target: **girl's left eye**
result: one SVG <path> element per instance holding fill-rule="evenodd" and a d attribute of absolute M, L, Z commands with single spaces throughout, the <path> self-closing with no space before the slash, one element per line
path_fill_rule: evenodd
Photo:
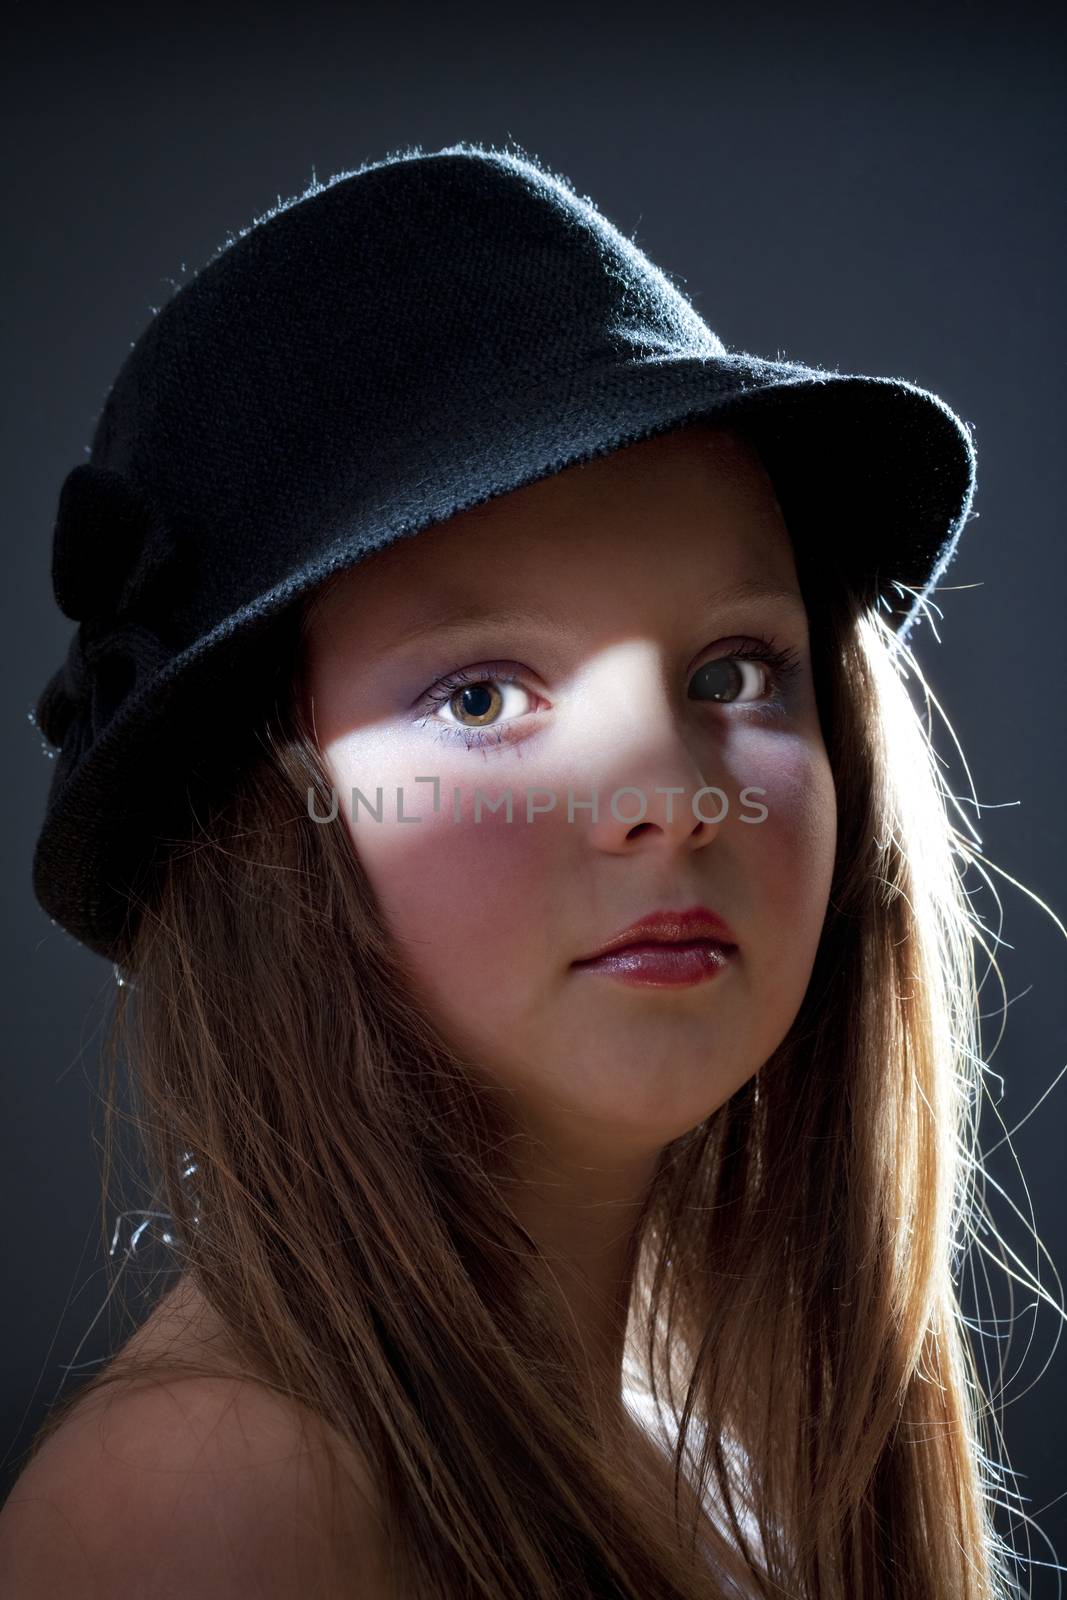
<path fill-rule="evenodd" d="M 445 723 L 445 740 L 462 739 L 468 748 L 504 743 L 510 737 L 506 729 L 522 715 L 521 697 L 538 698 L 509 670 L 509 663 L 487 663 L 471 669 L 462 669 L 443 679 L 424 695 L 422 703 L 430 708 L 420 724 Z M 778 648 L 772 639 L 743 640 L 743 647 L 724 652 L 703 662 L 692 675 L 691 686 L 696 685 L 705 704 L 734 704 L 765 716 L 779 714 L 786 708 L 786 686 L 802 669 L 797 651 Z M 748 663 L 757 677 L 769 678 L 771 687 L 751 700 L 726 698 L 738 692 L 736 680 L 745 676 L 735 664 Z M 451 712 L 456 701 L 463 716 L 472 720 L 464 722 L 440 715 L 435 707 Z M 508 712 L 501 727 L 496 726 L 503 710 Z"/>

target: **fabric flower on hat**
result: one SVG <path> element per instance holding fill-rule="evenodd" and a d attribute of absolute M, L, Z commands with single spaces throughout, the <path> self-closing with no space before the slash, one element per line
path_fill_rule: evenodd
<path fill-rule="evenodd" d="M 65 616 L 79 623 L 63 666 L 50 678 L 36 707 L 36 724 L 52 745 L 61 746 L 73 739 L 72 759 L 104 730 L 122 703 L 167 656 L 167 651 L 147 619 L 173 600 L 179 572 L 178 552 L 172 534 L 143 491 L 127 476 L 110 468 L 85 463 L 73 468 L 62 484 L 53 538 L 52 581 L 56 601 Z"/>

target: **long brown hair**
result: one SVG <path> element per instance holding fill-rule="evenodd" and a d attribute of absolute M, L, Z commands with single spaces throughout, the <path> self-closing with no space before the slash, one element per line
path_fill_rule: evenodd
<path fill-rule="evenodd" d="M 663 1149 L 633 1240 L 634 1281 L 628 1349 L 677 1425 L 676 1462 L 720 1523 L 705 1560 L 691 1558 L 694 1525 L 653 1515 L 584 1399 L 562 1317 L 508 1198 L 507 1109 L 443 1041 L 415 1003 L 346 828 L 312 821 L 330 811 L 330 785 L 300 705 L 301 628 L 293 629 L 290 691 L 265 719 L 252 756 L 228 792 L 200 811 L 145 905 L 116 996 L 103 1101 L 113 1124 L 116 1062 L 126 1058 L 137 1136 L 173 1255 L 229 1331 L 243 1371 L 315 1413 L 370 1463 L 393 1529 L 399 1596 L 550 1600 L 562 1595 L 693 1600 L 743 1591 L 834 1600 L 992 1600 L 1016 1591 L 992 1519 L 989 1416 L 955 1290 L 955 1271 L 978 1214 L 980 1061 L 975 953 L 985 940 L 962 884 L 977 848 L 955 824 L 929 730 L 904 681 L 918 669 L 876 609 L 827 580 L 809 610 L 820 713 L 838 794 L 838 850 L 828 913 L 807 995 L 786 1039 L 759 1071 L 710 1117 Z M 48 1415 L 35 1449 L 72 1406 L 114 1376 L 107 1368 Z M 112 1134 L 103 1163 L 106 1214 Z"/>

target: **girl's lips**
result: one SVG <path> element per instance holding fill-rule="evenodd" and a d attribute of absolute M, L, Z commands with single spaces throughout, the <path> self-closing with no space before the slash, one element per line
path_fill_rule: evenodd
<path fill-rule="evenodd" d="M 689 986 L 715 977 L 726 968 L 736 951 L 736 947 L 705 939 L 683 942 L 641 943 L 619 948 L 607 954 L 573 963 L 575 970 L 601 973 L 630 984 L 663 987 Z"/>
<path fill-rule="evenodd" d="M 622 949 L 661 943 L 677 944 L 708 941 L 727 947 L 736 946 L 736 940 L 732 930 L 722 917 L 704 905 L 695 905 L 684 909 L 656 910 L 631 923 L 579 960 L 590 961 Z"/>

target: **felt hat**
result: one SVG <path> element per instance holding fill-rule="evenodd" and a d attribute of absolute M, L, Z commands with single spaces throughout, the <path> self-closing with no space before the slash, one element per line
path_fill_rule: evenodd
<path fill-rule="evenodd" d="M 798 554 L 817 555 L 884 611 L 903 640 L 953 555 L 975 491 L 975 455 L 969 430 L 938 396 L 901 379 L 851 374 L 728 350 L 677 285 L 564 178 L 530 157 L 465 142 L 427 153 L 414 146 L 312 186 L 229 238 L 154 316 L 123 360 L 95 426 L 87 460 L 69 471 L 60 488 L 51 567 L 56 604 L 77 625 L 66 658 L 40 694 L 34 716 L 55 764 L 32 867 L 34 894 L 50 918 L 91 949 L 120 963 L 136 920 L 135 897 L 198 790 L 234 748 L 233 729 L 253 725 L 273 689 L 280 631 L 323 578 L 468 507 L 637 440 L 706 416 L 746 428 L 759 447 Z"/>

